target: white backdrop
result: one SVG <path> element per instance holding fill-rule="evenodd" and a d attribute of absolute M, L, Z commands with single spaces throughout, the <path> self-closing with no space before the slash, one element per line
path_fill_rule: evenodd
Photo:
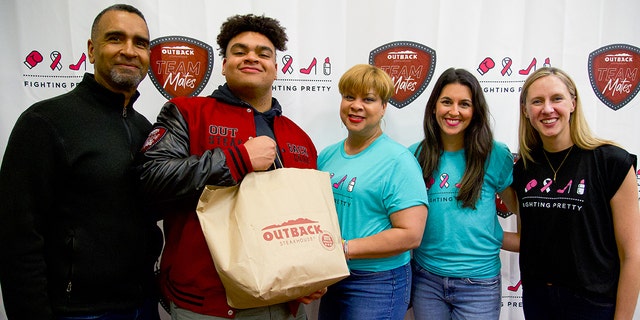
<path fill-rule="evenodd" d="M 544 0 L 540 1 L 506 0 L 462 0 L 458 1 L 414 0 L 385 1 L 381 0 L 241 0 L 237 1 L 207 0 L 129 0 L 146 15 L 152 39 L 170 36 L 186 37 L 208 43 L 215 51 L 211 77 L 199 95 L 209 95 L 223 80 L 215 41 L 221 23 L 230 15 L 247 13 L 264 14 L 278 19 L 287 29 L 289 37 L 288 50 L 279 54 L 279 78 L 274 85 L 274 95 L 282 103 L 284 112 L 308 132 L 319 150 L 344 137 L 346 133 L 338 117 L 339 94 L 337 88 L 338 79 L 347 68 L 358 63 L 368 63 L 370 53 L 383 45 L 403 41 L 417 43 L 433 50 L 436 57 L 431 82 L 421 94 L 416 92 L 410 102 L 401 108 L 391 107 L 387 111 L 384 130 L 394 139 L 408 145 L 421 139 L 424 107 L 435 81 L 442 71 L 450 67 L 464 68 L 474 73 L 484 87 L 494 121 L 493 126 L 496 139 L 505 142 L 513 152 L 517 152 L 518 98 L 520 88 L 529 71 L 548 63 L 566 70 L 577 83 L 589 123 L 598 135 L 615 140 L 635 154 L 640 153 L 639 128 L 636 124 L 640 114 L 640 98 L 634 96 L 640 75 L 637 68 L 631 70 L 632 91 L 626 94 L 628 102 L 615 110 L 601 101 L 591 85 L 588 68 L 590 52 L 616 44 L 640 48 L 640 25 L 637 21 L 640 2 L 635 0 Z M 83 72 L 93 72 L 93 66 L 80 59 L 86 52 L 91 23 L 98 11 L 118 1 L 57 0 L 3 0 L 0 5 L 0 42 L 4 44 L 0 57 L 4 61 L 0 75 L 0 154 L 4 153 L 9 134 L 19 114 L 34 102 L 66 92 L 81 79 Z M 501 319 L 521 319 L 521 292 L 516 254 L 502 252 L 503 304 Z M 139 88 L 142 94 L 136 106 L 152 123 L 166 99 L 150 80 L 146 79 Z M 505 229 L 513 229 L 515 217 L 509 216 L 500 220 Z M 495 63 L 492 69 L 481 70 L 481 63 L 486 69 L 488 58 Z M 43 60 L 34 65 L 34 50 Z M 314 58 L 318 61 L 315 68 L 309 68 Z M 0 319 L 6 318 L 0 304 Z M 282 68 L 289 61 L 289 69 Z"/>

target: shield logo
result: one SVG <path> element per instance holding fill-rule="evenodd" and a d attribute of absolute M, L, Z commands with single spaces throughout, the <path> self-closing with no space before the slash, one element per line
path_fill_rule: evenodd
<path fill-rule="evenodd" d="M 515 213 L 511 212 L 504 202 L 502 200 L 498 194 L 495 195 L 496 212 L 498 216 L 505 219 L 509 217 Z M 518 153 L 512 153 L 513 158 L 514 160 L 514 164 L 519 160 L 520 156 Z"/>
<path fill-rule="evenodd" d="M 436 52 L 432 49 L 424 45 L 418 43 L 407 41 L 399 41 L 386 44 L 377 48 L 370 52 L 369 59 L 369 63 L 376 66 L 387 72 L 393 80 L 395 87 L 395 92 L 390 101 L 390 103 L 400 109 L 407 105 L 417 98 L 427 87 L 433 75 L 436 63 Z"/>
<path fill-rule="evenodd" d="M 590 53 L 588 63 L 588 71 L 591 84 L 593 91 L 603 103 L 613 110 L 617 110 L 621 108 L 631 101 L 640 90 L 639 81 L 640 83 L 640 49 L 636 47 L 626 44 L 613 44 L 598 49 Z"/>
<path fill-rule="evenodd" d="M 497 215 L 501 217 L 506 219 L 507 218 L 513 214 L 502 201 L 498 194 L 497 193 L 495 197 L 496 211 Z"/>
<path fill-rule="evenodd" d="M 153 83 L 160 93 L 168 99 L 179 96 L 196 96 L 204 89 L 211 75 L 213 68 L 213 49 L 210 45 L 198 40 L 181 36 L 168 36 L 152 40 L 150 44 L 150 67 L 148 73 Z"/>

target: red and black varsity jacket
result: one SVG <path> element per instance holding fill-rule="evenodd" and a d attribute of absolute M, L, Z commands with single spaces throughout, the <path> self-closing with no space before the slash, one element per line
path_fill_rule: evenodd
<path fill-rule="evenodd" d="M 224 84 L 209 97 L 186 97 L 174 98 L 164 105 L 142 150 L 137 168 L 140 177 L 141 189 L 150 206 L 162 208 L 164 220 L 165 244 L 161 262 L 161 287 L 164 295 L 179 307 L 198 313 L 222 317 L 233 318 L 236 311 L 227 304 L 224 288 L 217 273 L 201 230 L 195 210 L 198 198 L 205 185 L 234 185 L 240 182 L 245 175 L 252 171 L 250 160 L 243 143 L 257 134 L 254 116 L 257 111 L 248 104 L 235 97 Z M 307 168 L 316 169 L 317 152 L 312 141 L 305 132 L 292 121 L 281 114 L 281 108 L 277 100 L 273 98 L 272 111 L 277 112 L 273 119 L 273 131 L 284 167 Z"/>

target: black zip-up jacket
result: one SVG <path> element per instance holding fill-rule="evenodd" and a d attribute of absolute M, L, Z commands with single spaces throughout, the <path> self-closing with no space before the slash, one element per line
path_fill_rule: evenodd
<path fill-rule="evenodd" d="M 151 129 L 151 124 L 132 107 L 139 94 L 133 97 L 124 109 L 124 96 L 113 92 L 98 84 L 92 74 L 85 74 L 82 82 L 70 92 L 35 104 L 25 111 L 17 121 L 9 139 L 0 171 L 0 278 L 5 308 L 9 319 L 50 319 L 59 315 L 88 314 L 133 308 L 153 294 L 153 267 L 162 247 L 162 237 L 155 220 L 143 212 L 136 190 L 132 162 Z"/>

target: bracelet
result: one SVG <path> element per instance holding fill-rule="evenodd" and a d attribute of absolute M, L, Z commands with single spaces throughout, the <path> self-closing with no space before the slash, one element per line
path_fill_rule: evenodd
<path fill-rule="evenodd" d="M 348 250 L 348 240 L 344 240 L 344 238 L 342 242 L 344 255 L 347 261 L 350 260 Z"/>

